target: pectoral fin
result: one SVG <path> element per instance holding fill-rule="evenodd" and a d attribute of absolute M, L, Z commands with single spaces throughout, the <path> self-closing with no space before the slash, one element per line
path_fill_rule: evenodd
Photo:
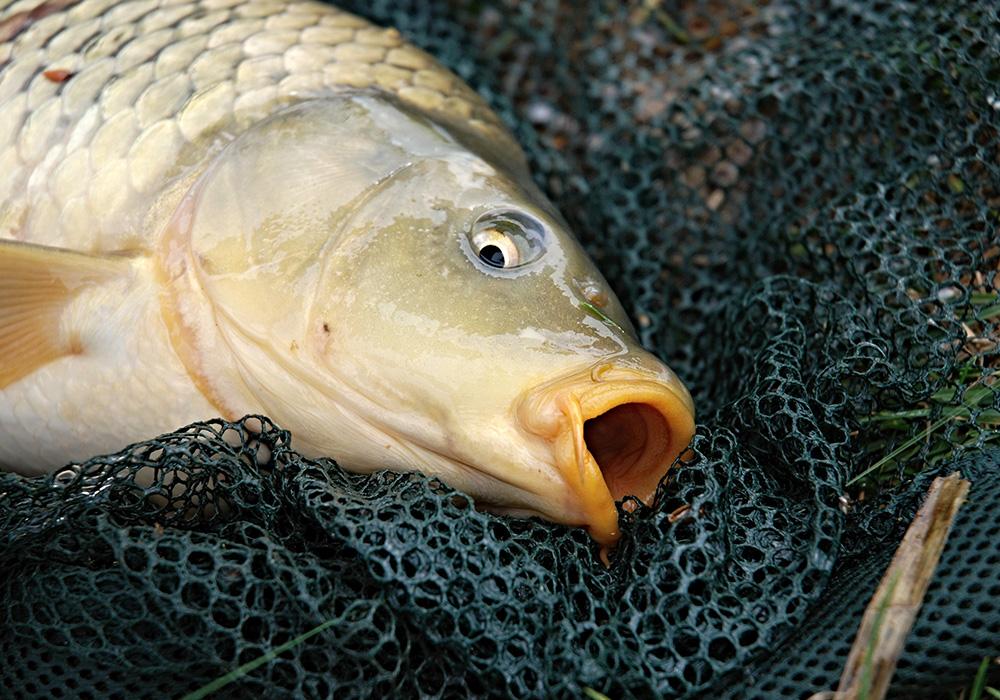
<path fill-rule="evenodd" d="M 49 362 L 80 351 L 71 334 L 61 328 L 61 316 L 67 304 L 84 288 L 128 273 L 129 259 L 116 256 L 94 256 L 61 249 L 0 239 L 0 390 Z"/>

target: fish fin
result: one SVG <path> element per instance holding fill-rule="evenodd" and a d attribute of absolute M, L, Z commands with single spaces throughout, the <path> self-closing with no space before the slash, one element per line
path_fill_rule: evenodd
<path fill-rule="evenodd" d="M 82 288 L 128 273 L 129 260 L 116 256 L 95 256 L 62 249 L 0 239 L 0 390 L 59 357 L 80 353 L 78 343 L 62 331 L 60 322 L 63 310 Z"/>

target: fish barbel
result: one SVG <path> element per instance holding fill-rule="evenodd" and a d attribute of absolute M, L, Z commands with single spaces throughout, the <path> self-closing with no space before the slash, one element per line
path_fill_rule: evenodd
<path fill-rule="evenodd" d="M 291 431 L 300 453 L 335 457 L 349 471 L 416 470 L 438 477 L 493 510 L 585 527 L 606 547 L 619 538 L 616 501 L 630 494 L 650 503 L 661 478 L 693 437 L 692 398 L 673 372 L 640 346 L 626 313 L 556 210 L 531 181 L 524 155 L 498 118 L 468 86 L 398 34 L 324 4 L 291 0 L 0 0 L 0 465 L 35 474 L 204 419 L 262 413 Z"/>

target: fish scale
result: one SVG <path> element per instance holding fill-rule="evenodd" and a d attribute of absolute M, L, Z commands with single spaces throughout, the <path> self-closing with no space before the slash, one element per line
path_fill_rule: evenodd
<path fill-rule="evenodd" d="M 480 97 L 422 51 L 404 43 L 400 35 L 321 3 L 139 0 L 34 1 L 7 3 L 0 13 L 0 238 L 94 253 L 154 252 L 167 218 L 160 215 L 175 208 L 186 189 L 225 144 L 249 125 L 292 102 L 351 89 L 382 90 L 446 123 L 500 143 L 519 158 L 521 152 Z M 30 454 L 38 464 L 57 463 L 61 455 L 150 434 L 220 412 L 193 386 L 187 369 L 171 354 L 162 352 L 171 342 L 160 316 L 155 290 L 138 283 L 118 290 L 134 299 L 123 333 L 112 342 L 94 321 L 75 331 L 86 335 L 91 352 L 42 367 L 31 380 L 7 388 L 0 403 L 0 466 Z M 118 397 L 114 410 L 92 411 L 94 385 Z M 64 318 L 91 319 L 90 298 L 86 294 L 66 308 Z M 25 439 L 39 432 L 21 427 L 43 424 L 49 440 Z M 68 70 L 67 80 L 52 80 L 46 71 Z M 51 389 L 58 386 L 58 410 L 51 410 Z M 148 396 L 162 397 L 155 412 L 148 410 Z"/>
<path fill-rule="evenodd" d="M 85 0 L 69 5 L 34 1 L 9 3 L 0 10 L 0 37 L 11 35 L 0 47 L 0 203 L 0 237 L 103 253 L 153 244 L 158 232 L 147 217 L 156 197 L 170 197 L 170 184 L 195 170 L 217 150 L 220 135 L 235 133 L 289 102 L 349 88 L 379 89 L 450 124 L 504 144 L 508 153 L 521 153 L 497 118 L 477 94 L 422 51 L 406 44 L 396 30 L 377 28 L 362 19 L 320 3 L 141 0 L 117 3 L 106 0 Z M 70 77 L 61 83 L 45 77 L 46 70 L 69 70 Z M 33 11 L 45 15 L 27 22 L 23 16 Z"/>
<path fill-rule="evenodd" d="M 620 303 L 558 213 L 530 178 L 523 152 L 477 93 L 398 34 L 324 4 L 291 0 L 131 0 L 47 0 L 9 4 L 0 13 L 0 211 L 0 466 L 40 473 L 204 418 L 265 414 L 290 429 L 304 455 L 334 455 L 350 471 L 419 470 L 497 509 L 587 527 L 606 550 L 619 538 L 615 501 L 632 494 L 647 502 L 694 430 L 691 396 L 667 366 L 641 348 Z"/>

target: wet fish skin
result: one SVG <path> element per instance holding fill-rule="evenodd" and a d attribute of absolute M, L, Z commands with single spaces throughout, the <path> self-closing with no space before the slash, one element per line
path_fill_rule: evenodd
<path fill-rule="evenodd" d="M 0 6 L 0 35 L 13 34 L 0 49 L 0 236 L 94 252 L 140 248 L 149 237 L 145 212 L 164 179 L 206 156 L 206 146 L 222 132 L 237 133 L 272 112 L 276 105 L 335 90 L 377 88 L 491 145 L 523 169 L 521 152 L 492 111 L 474 91 L 422 51 L 404 42 L 397 30 L 381 28 L 322 3 L 226 0 L 169 1 L 57 0 L 50 15 L 37 10 L 54 3 L 22 0 Z M 57 83 L 43 76 L 46 70 L 68 70 L 73 77 Z M 34 11 L 40 18 L 26 23 L 19 15 Z"/>
<path fill-rule="evenodd" d="M 559 214 L 532 182 L 522 152 L 498 119 L 468 86 L 398 36 L 324 4 L 292 1 L 20 0 L 0 8 L 0 293 L 0 464 L 41 472 L 207 417 L 265 413 L 293 432 L 297 449 L 311 455 L 334 455 L 348 470 L 415 469 L 434 475 L 496 510 L 585 526 L 606 547 L 618 539 L 616 500 L 632 493 L 649 503 L 661 477 L 695 430 L 692 398 L 673 372 L 640 346 L 626 314 Z"/>
<path fill-rule="evenodd" d="M 333 92 L 371 89 L 385 92 L 466 134 L 527 177 L 522 153 L 493 112 L 474 91 L 425 52 L 403 41 L 397 30 L 381 28 L 324 3 L 261 0 L 14 0 L 0 0 L 0 238 L 97 254 L 148 251 L 190 183 L 231 137 L 285 105 Z M 38 391 L 25 390 L 0 403 L 1 465 L 22 463 L 10 454 L 35 454 L 36 468 L 47 468 L 63 454 L 78 458 L 220 412 L 217 407 L 190 393 L 186 370 L 170 358 L 157 358 L 155 349 L 169 346 L 169 337 L 155 321 L 159 311 L 152 299 L 129 310 L 128 325 L 149 330 L 124 337 L 105 348 L 117 358 L 51 377 L 65 394 L 44 444 L 22 427 L 49 410 Z M 92 411 L 91 385 L 117 395 L 122 412 Z M 87 310 L 94 332 L 114 321 Z M 122 281 L 116 293 L 142 297 L 136 288 Z M 158 416 L 149 415 L 147 394 L 159 397 Z M 54 82 L 45 73 L 67 70 L 69 78 Z M 72 303 L 81 309 L 89 303 L 86 295 Z"/>

